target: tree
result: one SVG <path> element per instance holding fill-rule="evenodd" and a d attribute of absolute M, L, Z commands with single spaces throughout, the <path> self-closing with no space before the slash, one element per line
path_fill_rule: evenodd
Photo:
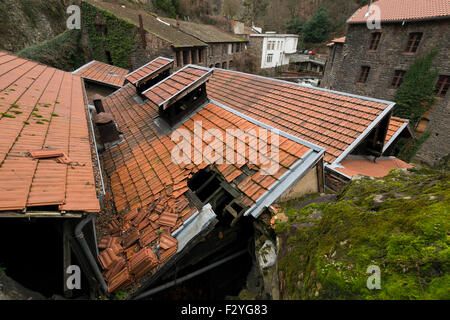
<path fill-rule="evenodd" d="M 174 18 L 179 14 L 179 0 L 152 0 L 152 4 L 153 4 L 155 8 L 163 12 L 169 16 L 169 17 Z"/>
<path fill-rule="evenodd" d="M 257 19 L 265 14 L 269 3 L 268 0 L 245 0 L 243 1 L 244 13 L 244 19 L 248 22 L 253 22 L 257 20 Z"/>
<path fill-rule="evenodd" d="M 304 27 L 305 22 L 302 19 L 298 18 L 291 18 L 293 19 L 289 19 L 286 23 L 286 29 L 288 33 L 295 34 L 300 34 L 302 31 Z"/>
<path fill-rule="evenodd" d="M 231 18 L 235 18 L 241 11 L 242 7 L 241 0 L 224 0 L 223 5 L 223 14 L 227 17 Z"/>
<path fill-rule="evenodd" d="M 331 21 L 330 20 L 328 11 L 325 6 L 323 6 L 317 10 L 314 14 L 307 22 L 304 26 L 303 31 L 303 38 L 305 42 L 314 43 L 320 43 L 326 41 L 329 33 Z"/>
<path fill-rule="evenodd" d="M 432 68 L 432 63 L 437 53 L 437 50 L 432 50 L 426 54 L 417 58 L 408 70 L 404 76 L 404 80 L 397 90 L 394 99 L 396 103 L 394 110 L 394 115 L 400 117 L 409 119 L 414 126 L 425 111 L 434 103 L 435 87 L 435 79 L 437 75 L 437 71 Z"/>

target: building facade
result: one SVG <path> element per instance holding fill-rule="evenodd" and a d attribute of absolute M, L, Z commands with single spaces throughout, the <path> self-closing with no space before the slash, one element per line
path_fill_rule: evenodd
<path fill-rule="evenodd" d="M 448 90 L 450 82 L 450 58 L 449 51 L 450 41 L 448 35 L 450 31 L 450 8 L 447 1 L 436 1 L 436 7 L 425 12 L 422 1 L 408 0 L 409 7 L 396 6 L 398 0 L 391 1 L 381 0 L 372 4 L 380 8 L 381 16 L 381 29 L 369 29 L 364 16 L 367 11 L 367 6 L 360 9 L 348 20 L 348 30 L 345 38 L 335 39 L 330 45 L 329 59 L 326 65 L 321 87 L 341 91 L 388 100 L 393 100 L 396 92 L 403 80 L 404 75 L 418 56 L 422 56 L 434 49 L 439 50 L 432 64 L 438 73 L 436 80 L 436 91 L 437 101 L 433 108 L 426 117 L 427 126 L 419 131 L 432 129 L 432 133 L 426 144 L 423 145 L 417 156 L 418 160 L 433 164 L 441 157 L 450 152 L 447 142 L 450 138 L 448 115 L 450 111 Z"/>
<path fill-rule="evenodd" d="M 250 47 L 256 54 L 260 62 L 260 68 L 263 69 L 273 68 L 283 66 L 289 64 L 290 56 L 296 52 L 298 41 L 298 35 L 290 34 L 277 34 L 273 32 L 267 32 L 263 34 L 250 34 Z"/>

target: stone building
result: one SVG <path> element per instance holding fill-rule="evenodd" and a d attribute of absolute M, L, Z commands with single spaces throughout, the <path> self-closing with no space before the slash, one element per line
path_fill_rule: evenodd
<path fill-rule="evenodd" d="M 175 60 L 175 68 L 178 69 L 186 65 L 191 63 L 203 66 L 207 65 L 206 57 L 208 50 L 208 45 L 200 40 L 163 21 L 155 16 L 142 10 L 138 10 L 107 2 L 88 0 L 90 4 L 99 10 L 105 10 L 111 12 L 117 17 L 118 21 L 125 19 L 135 25 L 135 37 L 133 47 L 128 54 L 128 68 L 135 69 L 141 66 L 159 56 L 164 56 Z M 104 29 L 105 36 L 108 36 L 108 26 L 106 22 L 99 18 L 100 13 L 96 20 L 96 29 Z M 116 65 L 115 61 L 104 61 Z M 108 47 L 104 50 L 111 50 Z"/>
<path fill-rule="evenodd" d="M 418 56 L 425 54 L 435 48 L 439 49 L 434 61 L 434 66 L 438 72 L 436 80 L 436 92 L 438 100 L 431 111 L 426 116 L 427 123 L 425 130 L 432 129 L 432 134 L 417 155 L 417 159 L 428 163 L 433 164 L 441 157 L 449 153 L 450 149 L 448 142 L 450 138 L 448 115 L 450 111 L 448 90 L 450 83 L 450 70 L 449 39 L 448 35 L 450 31 L 450 3 L 446 0 L 434 0 L 431 7 L 428 1 L 414 0 L 380 0 L 373 3 L 369 11 L 367 6 L 358 9 L 347 21 L 348 27 L 346 37 L 334 40 L 330 45 L 329 60 L 325 68 L 325 74 L 320 86 L 324 88 L 349 92 L 360 95 L 370 96 L 381 99 L 393 100 L 397 89 L 400 85 L 406 72 Z M 378 6 L 381 16 L 381 29 L 369 29 L 366 23 Z"/>
<path fill-rule="evenodd" d="M 215 67 L 225 69 L 234 69 L 233 60 L 242 56 L 242 54 L 247 48 L 248 41 L 244 38 L 236 35 L 225 32 L 212 25 L 200 24 L 191 22 L 165 18 L 160 18 L 164 21 L 168 23 L 172 26 L 186 33 L 207 44 L 206 59 L 206 65 L 210 68 Z"/>

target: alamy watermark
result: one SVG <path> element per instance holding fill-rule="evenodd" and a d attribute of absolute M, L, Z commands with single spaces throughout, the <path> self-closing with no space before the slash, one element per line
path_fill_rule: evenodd
<path fill-rule="evenodd" d="M 172 161 L 176 164 L 194 164 L 199 165 L 203 163 L 212 164 L 244 164 L 248 163 L 260 166 L 262 175 L 272 175 L 276 174 L 279 168 L 279 131 L 275 129 L 271 130 L 267 130 L 263 128 L 245 130 L 239 129 L 226 129 L 224 137 L 223 130 L 213 128 L 206 130 L 203 129 L 202 121 L 194 121 L 194 128 L 193 132 L 183 128 L 179 128 L 172 133 L 171 138 L 176 144 L 171 153 Z"/>
<path fill-rule="evenodd" d="M 364 17 L 367 18 L 366 24 L 368 29 L 373 30 L 377 29 L 377 30 L 381 29 L 381 10 L 379 6 L 375 5 L 369 5 L 366 13 Z"/>
<path fill-rule="evenodd" d="M 70 290 L 77 289 L 81 289 L 81 270 L 79 266 L 77 265 L 71 265 L 67 267 L 66 274 L 70 275 L 66 278 L 66 288 Z"/>
<path fill-rule="evenodd" d="M 366 272 L 367 274 L 371 274 L 368 278 L 366 284 L 368 289 L 371 290 L 377 289 L 381 289 L 381 271 L 379 267 L 375 265 L 371 265 L 367 268 Z"/>
<path fill-rule="evenodd" d="M 68 29 L 73 30 L 75 29 L 80 30 L 81 28 L 81 10 L 79 6 L 75 5 L 71 5 L 67 8 L 66 12 L 70 15 L 66 21 L 66 25 Z"/>

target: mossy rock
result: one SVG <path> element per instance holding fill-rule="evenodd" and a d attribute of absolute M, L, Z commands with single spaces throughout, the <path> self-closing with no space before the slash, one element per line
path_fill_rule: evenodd
<path fill-rule="evenodd" d="M 382 179 L 374 179 L 364 178 L 353 182 L 339 194 L 336 202 L 328 204 L 313 204 L 299 210 L 290 210 L 289 221 L 278 232 L 279 236 L 286 238 L 279 259 L 279 269 L 285 280 L 285 296 L 292 299 L 450 299 L 450 209 L 450 174 L 446 172 L 430 171 L 426 173 L 412 170 L 408 172 L 394 171 Z M 367 280 L 371 274 L 365 273 L 370 265 L 377 265 L 381 271 L 381 289 L 367 289 Z M 323 217 L 318 221 L 312 221 L 308 218 L 314 210 L 320 210 Z M 383 195 L 383 202 L 373 203 L 374 195 Z"/>

